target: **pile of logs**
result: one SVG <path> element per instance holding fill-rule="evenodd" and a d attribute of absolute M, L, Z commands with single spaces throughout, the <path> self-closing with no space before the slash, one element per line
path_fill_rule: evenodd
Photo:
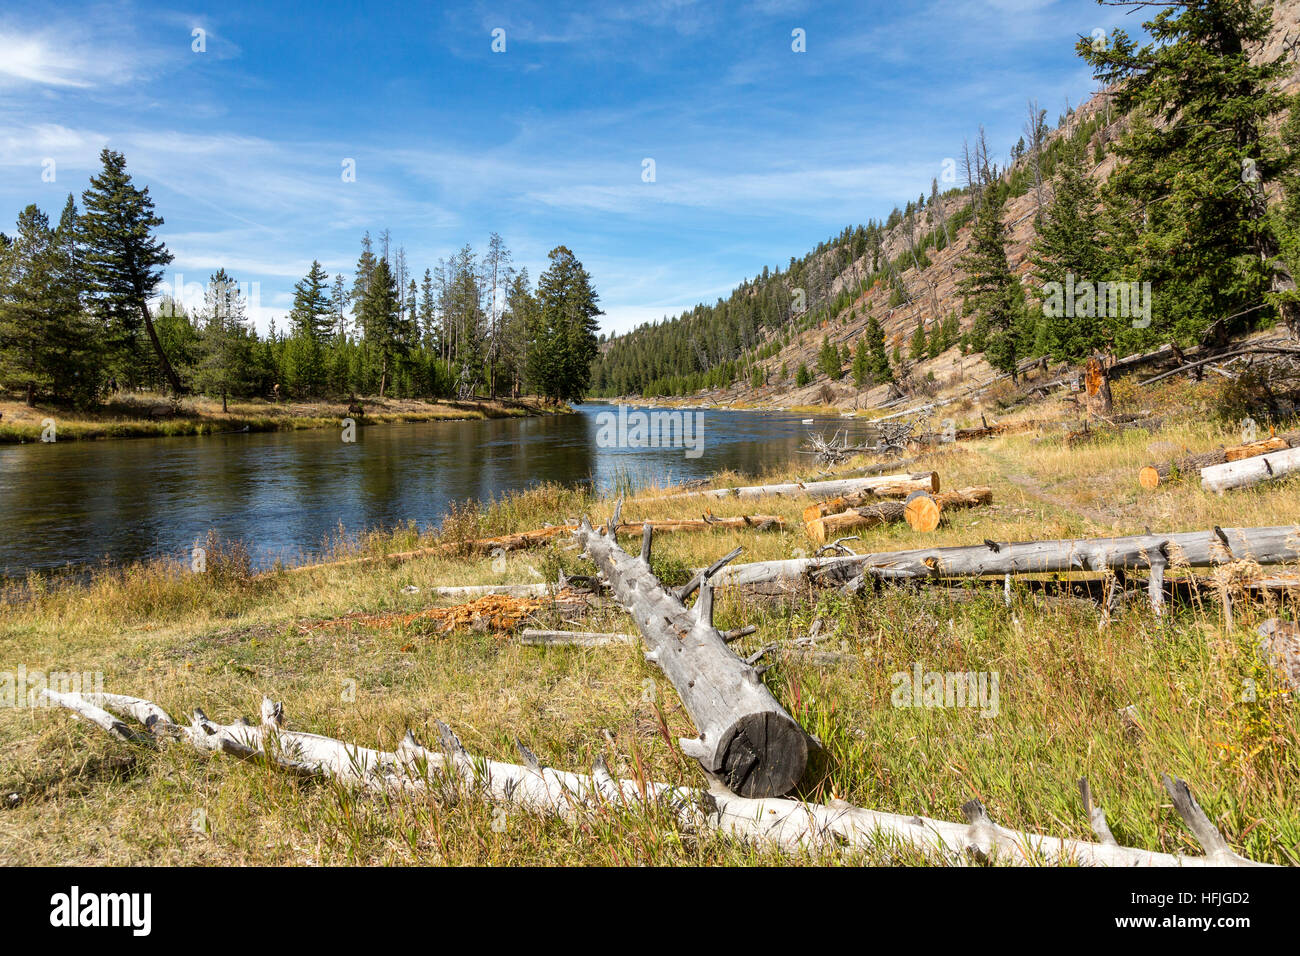
<path fill-rule="evenodd" d="M 124 741 L 150 748 L 178 741 L 199 750 L 264 762 L 281 771 L 373 791 L 477 799 L 541 814 L 580 819 L 608 809 L 638 810 L 654 807 L 669 811 L 683 832 L 715 833 L 747 843 L 773 846 L 787 852 L 862 850 L 890 853 L 904 846 L 947 864 L 990 863 L 1153 867 L 1262 865 L 1236 854 L 1198 803 L 1184 781 L 1163 777 L 1174 806 L 1205 851 L 1205 856 L 1184 856 L 1117 845 L 1101 808 L 1094 805 L 1086 778 L 1080 781 L 1083 810 L 1100 842 L 1056 838 L 996 826 L 977 798 L 962 806 L 966 824 L 856 808 L 836 799 L 826 806 L 795 799 L 745 798 L 715 786 L 704 790 L 640 780 L 615 779 L 599 757 L 590 775 L 545 768 L 531 751 L 517 742 L 523 764 L 511 764 L 470 754 L 450 727 L 438 720 L 439 748 L 424 748 L 409 729 L 393 752 L 358 746 L 330 737 L 288 729 L 282 704 L 263 699 L 260 725 L 242 721 L 221 725 L 196 708 L 188 725 L 178 724 L 159 705 L 144 699 L 105 693 L 68 694 L 45 690 L 46 699 Z M 143 726 L 143 733 L 124 723 L 127 718 Z"/>
<path fill-rule="evenodd" d="M 1300 431 L 1285 434 L 1225 448 L 1221 447 L 1210 451 L 1187 455 L 1176 460 L 1154 465 L 1145 466 L 1139 471 L 1138 480 L 1141 487 L 1148 490 L 1153 490 L 1176 476 L 1186 476 L 1199 473 L 1204 469 L 1214 466 L 1248 459 L 1287 449 L 1300 444 Z"/>
<path fill-rule="evenodd" d="M 906 495 L 905 501 L 880 500 L 877 496 L 863 494 L 839 497 L 809 506 L 803 513 L 805 531 L 811 540 L 823 544 L 830 536 L 905 520 L 913 530 L 924 533 L 934 531 L 939 525 L 944 512 L 991 504 L 993 496 L 990 488 L 981 486 L 939 493 L 937 479 L 932 488 L 915 489 Z"/>

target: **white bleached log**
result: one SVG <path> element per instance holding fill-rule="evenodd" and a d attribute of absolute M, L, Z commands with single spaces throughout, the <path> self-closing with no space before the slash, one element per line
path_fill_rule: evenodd
<path fill-rule="evenodd" d="M 585 519 L 573 535 L 589 558 L 597 564 L 613 595 L 634 619 L 644 639 L 648 657 L 671 681 L 700 735 L 679 741 L 683 752 L 699 761 L 705 770 L 722 778 L 733 791 L 748 797 L 776 796 L 790 791 L 804 773 L 808 755 L 809 738 L 759 679 L 759 673 L 730 650 L 725 637 L 713 626 L 713 590 L 706 573 L 689 584 L 700 589 L 694 608 L 685 607 L 682 596 L 663 587 L 652 572 L 645 549 L 635 557 L 619 547 L 614 533 L 596 531 Z M 615 530 L 619 523 L 617 510 L 608 527 Z"/>
<path fill-rule="evenodd" d="M 864 477 L 799 483 L 799 482 L 703 490 L 675 494 L 655 499 L 644 499 L 663 501 L 699 497 L 722 499 L 733 497 L 744 499 L 768 496 L 788 497 L 809 496 L 835 497 L 892 485 L 907 481 L 923 482 L 933 491 L 939 491 L 938 476 L 932 472 L 877 475 Z"/>
<path fill-rule="evenodd" d="M 853 849 L 879 852 L 906 848 L 958 865 L 975 860 L 1025 865 L 1050 864 L 1146 867 L 1219 866 L 1258 866 L 1230 849 L 1181 780 L 1164 779 L 1177 807 L 1206 849 L 1207 856 L 1193 857 L 1011 830 L 994 825 L 977 799 L 965 804 L 966 824 L 857 808 L 838 800 L 824 806 L 790 799 L 740 797 L 720 787 L 704 790 L 613 778 L 599 759 L 590 776 L 545 767 L 518 741 L 523 766 L 471 756 L 450 728 L 438 721 L 441 751 L 423 748 L 409 730 L 394 753 L 376 751 L 317 735 L 286 731 L 282 706 L 264 699 L 261 726 L 214 724 L 197 711 L 194 726 L 179 729 L 181 738 L 202 750 L 218 750 L 240 756 L 265 756 L 279 769 L 336 779 L 347 785 L 386 791 L 441 791 L 451 782 L 473 797 L 567 818 L 613 804 L 634 810 L 651 804 L 670 809 L 679 827 L 687 832 L 714 831 L 745 842 L 773 845 L 785 851 Z M 101 695 L 102 709 L 81 695 L 48 693 L 50 700 L 83 716 L 98 711 L 93 722 L 112 733 L 110 708 L 121 716 L 164 713 L 151 702 L 119 695 Z"/>
<path fill-rule="evenodd" d="M 635 644 L 640 640 L 636 635 L 618 633 L 525 629 L 520 636 L 519 643 L 524 645 L 545 646 L 580 646 L 584 647 Z"/>
<path fill-rule="evenodd" d="M 1201 469 L 1201 484 L 1204 489 L 1220 493 L 1233 489 L 1251 486 L 1283 477 L 1300 471 L 1300 448 L 1289 449 L 1208 466 Z"/>

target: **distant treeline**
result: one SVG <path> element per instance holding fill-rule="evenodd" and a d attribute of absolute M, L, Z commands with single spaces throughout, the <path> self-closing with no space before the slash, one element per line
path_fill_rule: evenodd
<path fill-rule="evenodd" d="M 1009 372 L 1026 356 L 1078 361 L 1097 350 L 1131 351 L 1166 342 L 1192 343 L 1212 331 L 1225 335 L 1282 317 L 1292 326 L 1300 314 L 1292 276 L 1300 274 L 1300 114 L 1277 85 L 1292 68 L 1283 53 L 1267 61 L 1260 56 L 1271 29 L 1271 9 L 1242 0 L 1219 0 L 1162 9 L 1145 26 L 1156 42 L 1141 47 L 1119 29 L 1106 39 L 1081 39 L 1077 51 L 1108 91 L 1108 102 L 1089 116 L 1064 115 L 1054 136 L 1035 102 L 1006 170 L 991 161 L 983 130 L 958 162 L 964 183 L 941 193 L 937 177 L 929 192 L 883 220 L 847 228 L 783 270 L 767 268 L 722 299 L 665 321 L 643 325 L 605 344 L 594 366 L 593 389 L 598 394 L 680 395 L 745 380 L 754 383 L 812 380 L 812 371 L 769 362 L 792 340 L 828 320 L 849 321 L 853 304 L 871 287 L 888 288 L 890 308 L 915 300 L 924 311 L 933 301 L 923 282 L 905 286 L 902 272 L 922 269 L 971 222 L 971 246 L 960 261 L 963 323 L 931 306 L 903 348 L 883 349 L 878 320 L 869 320 L 864 342 L 824 343 L 817 365 L 830 379 L 840 378 L 849 366 L 859 387 L 891 379 L 891 364 L 932 356 L 956 343 Z M 1006 202 L 1033 192 L 1036 238 L 1030 253 L 1031 281 L 1023 283 L 1007 258 Z M 1110 152 L 1118 165 L 1102 184 L 1093 175 Z M 882 248 L 892 232 L 896 254 L 888 258 Z M 1147 297 L 1139 303 L 1123 297 L 1130 289 Z M 1052 296 L 1056 283 L 1073 294 Z M 1290 110 L 1279 136 L 1271 132 Z M 1285 199 L 1270 205 L 1279 186 Z"/>
<path fill-rule="evenodd" d="M 261 337 L 248 318 L 249 292 L 221 267 L 203 287 L 201 304 L 165 295 L 153 309 L 148 301 L 165 284 L 163 269 L 173 258 L 154 233 L 161 224 L 148 190 L 133 185 L 121 153 L 102 151 L 103 169 L 82 195 L 82 212 L 70 194 L 56 225 L 34 204 L 21 211 L 13 238 L 0 232 L 0 388 L 21 393 L 27 400 L 86 406 L 113 389 L 139 387 L 231 397 L 336 398 L 360 394 L 431 398 L 480 394 L 538 394 L 560 402 L 579 398 L 588 390 L 600 310 L 589 274 L 568 248 L 556 247 L 534 289 L 526 269 L 514 270 L 506 244 L 494 233 L 481 259 L 468 245 L 417 278 L 385 230 L 376 249 L 366 233 L 351 282 L 315 263 L 297 285 L 286 325 Z"/>

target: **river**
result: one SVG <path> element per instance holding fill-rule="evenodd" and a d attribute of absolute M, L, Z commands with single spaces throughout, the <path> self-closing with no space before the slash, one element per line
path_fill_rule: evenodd
<path fill-rule="evenodd" d="M 501 420 L 380 425 L 356 429 L 354 442 L 344 442 L 340 431 L 321 430 L 0 446 L 0 577 L 20 577 L 33 570 L 123 563 L 169 555 L 183 558 L 212 528 L 225 538 L 244 540 L 258 566 L 309 559 L 341 525 L 348 533 L 414 521 L 422 528 L 437 527 L 450 502 L 489 498 L 544 482 L 593 483 L 597 486 L 681 482 L 727 469 L 750 475 L 791 460 L 812 426 L 827 434 L 844 425 L 857 435 L 863 425 L 826 417 L 810 427 L 791 413 L 717 410 L 690 411 L 688 440 L 699 430 L 698 457 L 690 447 L 628 447 L 636 432 L 619 435 L 607 404 L 580 404 L 575 415 Z"/>

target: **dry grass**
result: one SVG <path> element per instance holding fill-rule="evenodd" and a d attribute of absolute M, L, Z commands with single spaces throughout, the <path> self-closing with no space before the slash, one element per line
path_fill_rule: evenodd
<path fill-rule="evenodd" d="M 1119 841 L 1155 850 L 1197 852 L 1160 787 L 1160 772 L 1183 776 L 1235 848 L 1260 860 L 1300 863 L 1296 706 L 1255 656 L 1253 628 L 1264 616 L 1294 609 L 1238 603 L 1231 631 L 1213 600 L 1182 604 L 1163 622 L 1133 601 L 1103 630 L 1096 610 L 1076 599 L 1043 599 L 1023 584 L 1008 609 L 989 591 L 891 588 L 859 600 L 828 592 L 779 602 L 721 595 L 718 626 L 758 625 L 740 652 L 794 639 L 820 616 L 832 646 L 849 654 L 840 665 L 782 662 L 763 678 L 786 707 L 828 746 L 801 786 L 810 799 L 837 796 L 871 808 L 961 819 L 960 804 L 977 795 L 1001 825 L 1090 839 L 1075 785 L 1087 775 Z M 447 720 L 474 753 L 513 761 L 515 735 L 551 766 L 582 771 L 601 753 L 617 773 L 696 785 L 700 776 L 671 741 L 693 730 L 671 687 L 634 647 L 551 649 L 518 646 L 506 636 L 462 626 L 448 633 L 424 615 L 434 585 L 540 581 L 592 569 L 562 542 L 499 560 L 432 553 L 407 560 L 250 575 L 236 546 L 214 542 L 204 576 L 165 562 L 104 572 L 87 584 L 36 578 L 5 596 L 0 611 L 0 669 L 102 671 L 105 689 L 153 698 L 177 715 L 199 705 L 220 720 L 255 712 L 262 694 L 285 701 L 292 726 L 391 749 L 407 726 L 434 742 L 433 719 Z M 787 858 L 716 839 L 687 836 L 650 810 L 567 823 L 465 801 L 453 805 L 356 793 L 181 749 L 139 753 L 57 712 L 43 709 L 0 709 L 0 863 L 340 864 L 736 864 L 789 862 Z M 1051 429 L 937 450 L 927 461 L 949 486 L 991 484 L 996 505 L 959 513 L 926 541 L 950 544 L 1231 525 L 1300 523 L 1296 481 L 1217 498 L 1188 481 L 1143 495 L 1135 480 L 1155 441 L 1202 450 L 1232 436 L 1205 416 L 1152 433 L 1129 430 L 1073 450 Z M 521 530 L 585 513 L 604 518 L 614 502 L 583 491 L 547 486 L 452 515 L 441 540 Z M 974 710 L 893 707 L 891 676 L 918 663 L 933 671 L 998 671 L 999 715 L 987 719 Z M 772 534 L 728 530 L 706 535 L 668 535 L 656 540 L 654 567 L 670 583 L 740 544 L 748 561 L 784 557 L 810 546 L 796 530 Z M 381 555 L 439 543 L 409 527 L 342 546 L 334 557 Z M 797 521 L 803 500 L 708 501 L 719 516 L 762 511 Z M 630 517 L 696 517 L 703 501 L 648 499 L 624 508 Z M 864 531 L 860 551 L 915 547 L 918 536 L 900 525 Z M 633 627 L 621 611 L 600 610 L 584 626 L 615 631 Z M 559 625 L 555 612 L 540 610 L 541 626 Z M 1127 705 L 1136 707 L 1138 727 L 1120 718 Z M 318 627 L 349 615 L 384 615 Z M 768 479 L 793 475 L 775 463 Z"/>

